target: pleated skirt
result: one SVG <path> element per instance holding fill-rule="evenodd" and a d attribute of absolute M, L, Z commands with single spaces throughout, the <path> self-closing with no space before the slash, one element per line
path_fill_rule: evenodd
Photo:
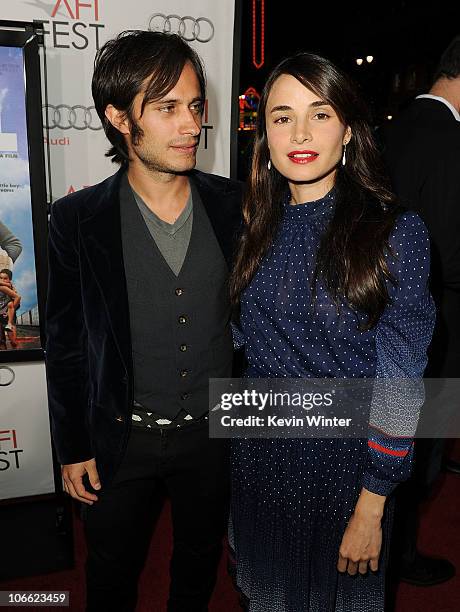
<path fill-rule="evenodd" d="M 361 490 L 361 482 L 367 459 L 367 440 L 360 439 L 241 439 L 232 441 L 232 499 L 229 538 L 235 561 L 234 576 L 237 587 L 249 602 L 249 612 L 384 612 L 385 575 L 391 526 L 392 503 L 387 501 L 383 522 L 383 542 L 378 571 L 352 577 L 337 571 L 338 552 L 345 528 L 352 514 Z"/>

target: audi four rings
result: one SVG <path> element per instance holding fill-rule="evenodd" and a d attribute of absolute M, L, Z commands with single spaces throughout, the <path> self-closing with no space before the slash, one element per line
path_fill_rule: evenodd
<path fill-rule="evenodd" d="M 214 36 L 214 24 L 207 18 L 203 17 L 195 18 L 191 16 L 168 15 L 157 13 L 150 17 L 148 28 L 151 31 L 160 31 L 166 33 L 173 33 L 177 34 L 187 41 L 195 41 L 203 43 L 209 42 Z"/>
<path fill-rule="evenodd" d="M 13 370 L 13 369 L 8 366 L 3 365 L 1 366 L 0 367 L 0 386 L 8 386 L 12 384 L 14 382 L 15 378 L 15 374 Z"/>
<path fill-rule="evenodd" d="M 70 106 L 65 104 L 53 105 L 48 104 L 43 106 L 43 122 L 45 129 L 51 129 L 58 128 L 63 130 L 67 130 L 72 128 L 78 130 L 84 130 L 88 129 L 96 131 L 103 129 L 94 106 L 87 107 L 82 105 L 78 105 Z"/>

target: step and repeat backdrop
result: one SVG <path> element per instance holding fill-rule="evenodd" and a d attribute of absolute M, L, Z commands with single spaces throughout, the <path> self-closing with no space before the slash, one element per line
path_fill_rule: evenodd
<path fill-rule="evenodd" d="M 16 0 L 10 3 L 2 3 L 2 19 L 31 21 L 35 19 L 44 21 L 47 63 L 48 103 L 43 110 L 44 123 L 48 126 L 48 138 L 51 151 L 52 185 L 54 198 L 97 182 L 114 172 L 115 166 L 103 156 L 108 146 L 91 97 L 91 81 L 95 53 L 106 40 L 127 29 L 147 29 L 179 33 L 193 46 L 205 63 L 208 80 L 208 93 L 198 163 L 200 169 L 228 177 L 230 169 L 230 153 L 234 4 L 234 0 L 198 0 L 192 3 L 187 0 L 86 0 Z"/>
<path fill-rule="evenodd" d="M 54 492 L 53 468 L 47 412 L 47 401 L 45 368 L 43 363 L 17 363 L 9 365 L 0 363 L 0 500 Z"/>
<path fill-rule="evenodd" d="M 105 156 L 108 145 L 92 101 L 91 82 L 95 54 L 104 42 L 124 30 L 137 29 L 179 33 L 197 51 L 205 64 L 208 86 L 197 168 L 225 176 L 230 175 L 231 127 L 231 107 L 237 100 L 237 92 L 232 92 L 235 0 L 197 0 L 193 3 L 187 0 L 16 0 L 2 5 L 2 19 L 18 21 L 44 21 L 46 62 L 42 62 L 42 113 L 44 126 L 43 144 L 49 152 L 50 172 L 48 190 L 52 200 L 99 182 L 118 169 Z M 13 92 L 8 90 L 14 63 L 23 59 L 11 55 L 0 58 L 0 267 L 12 271 L 13 280 L 0 276 L 0 283 L 16 282 L 16 292 L 22 296 L 17 312 L 17 349 L 39 347 L 39 326 L 33 240 L 46 240 L 46 236 L 37 236 L 31 223 L 30 182 L 27 151 L 21 144 L 19 130 L 11 126 L 13 115 L 17 123 L 21 123 L 16 103 L 11 103 Z M 54 492 L 47 406 L 44 363 L 17 363 L 0 364 L 0 500 Z M 11 350 L 11 334 L 5 334 L 0 340 L 0 350 Z M 2 236 L 8 236 L 9 242 L 2 245 Z"/>

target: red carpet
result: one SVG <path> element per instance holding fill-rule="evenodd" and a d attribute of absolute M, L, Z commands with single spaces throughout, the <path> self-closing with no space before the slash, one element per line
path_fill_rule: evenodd
<path fill-rule="evenodd" d="M 460 612 L 460 475 L 442 474 L 436 494 L 433 500 L 425 506 L 421 521 L 421 526 L 419 540 L 419 548 L 422 553 L 449 559 L 455 566 L 457 570 L 457 575 L 446 583 L 436 586 L 424 588 L 401 584 L 398 591 L 396 612 Z"/>
<path fill-rule="evenodd" d="M 420 544 L 420 548 L 424 553 L 449 558 L 459 569 L 459 575 L 443 585 L 426 588 L 412 587 L 408 585 L 401 585 L 398 592 L 396 612 L 460 612 L 460 476 L 448 474 L 442 476 L 436 497 L 424 508 Z M 149 560 L 141 578 L 139 604 L 136 612 L 164 612 L 168 588 L 168 562 L 171 549 L 171 529 L 169 517 L 169 507 L 167 504 L 161 516 L 151 544 Z M 70 590 L 71 608 L 66 608 L 76 612 L 83 612 L 84 590 L 83 570 L 85 551 L 80 520 L 75 516 L 75 569 L 31 578 L 23 578 L 0 583 L 0 590 Z M 218 582 L 210 608 L 210 612 L 240 612 L 237 598 L 225 569 L 225 560 L 222 559 Z M 36 608 L 51 611 L 64 608 Z"/>

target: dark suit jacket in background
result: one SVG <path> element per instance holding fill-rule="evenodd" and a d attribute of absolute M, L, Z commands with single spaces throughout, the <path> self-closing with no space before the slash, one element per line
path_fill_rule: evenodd
<path fill-rule="evenodd" d="M 383 131 L 384 154 L 395 191 L 402 204 L 415 211 L 421 216 L 428 228 L 431 240 L 431 289 L 438 308 L 437 324 L 431 350 L 427 376 L 460 376 L 460 124 L 446 105 L 438 100 L 422 98 L 416 100 L 393 122 L 389 123 Z"/>
<path fill-rule="evenodd" d="M 130 432 L 133 394 L 133 373 L 127 289 L 122 252 L 119 191 L 122 170 L 99 184 L 72 194 L 54 203 L 51 211 L 49 242 L 49 288 L 47 304 L 47 343 L 46 354 L 49 402 L 54 443 L 61 465 L 81 462 L 95 457 L 103 485 L 110 480 L 123 456 Z M 241 224 L 242 185 L 238 182 L 193 170 L 189 176 L 197 188 L 230 270 L 237 235 Z"/>

